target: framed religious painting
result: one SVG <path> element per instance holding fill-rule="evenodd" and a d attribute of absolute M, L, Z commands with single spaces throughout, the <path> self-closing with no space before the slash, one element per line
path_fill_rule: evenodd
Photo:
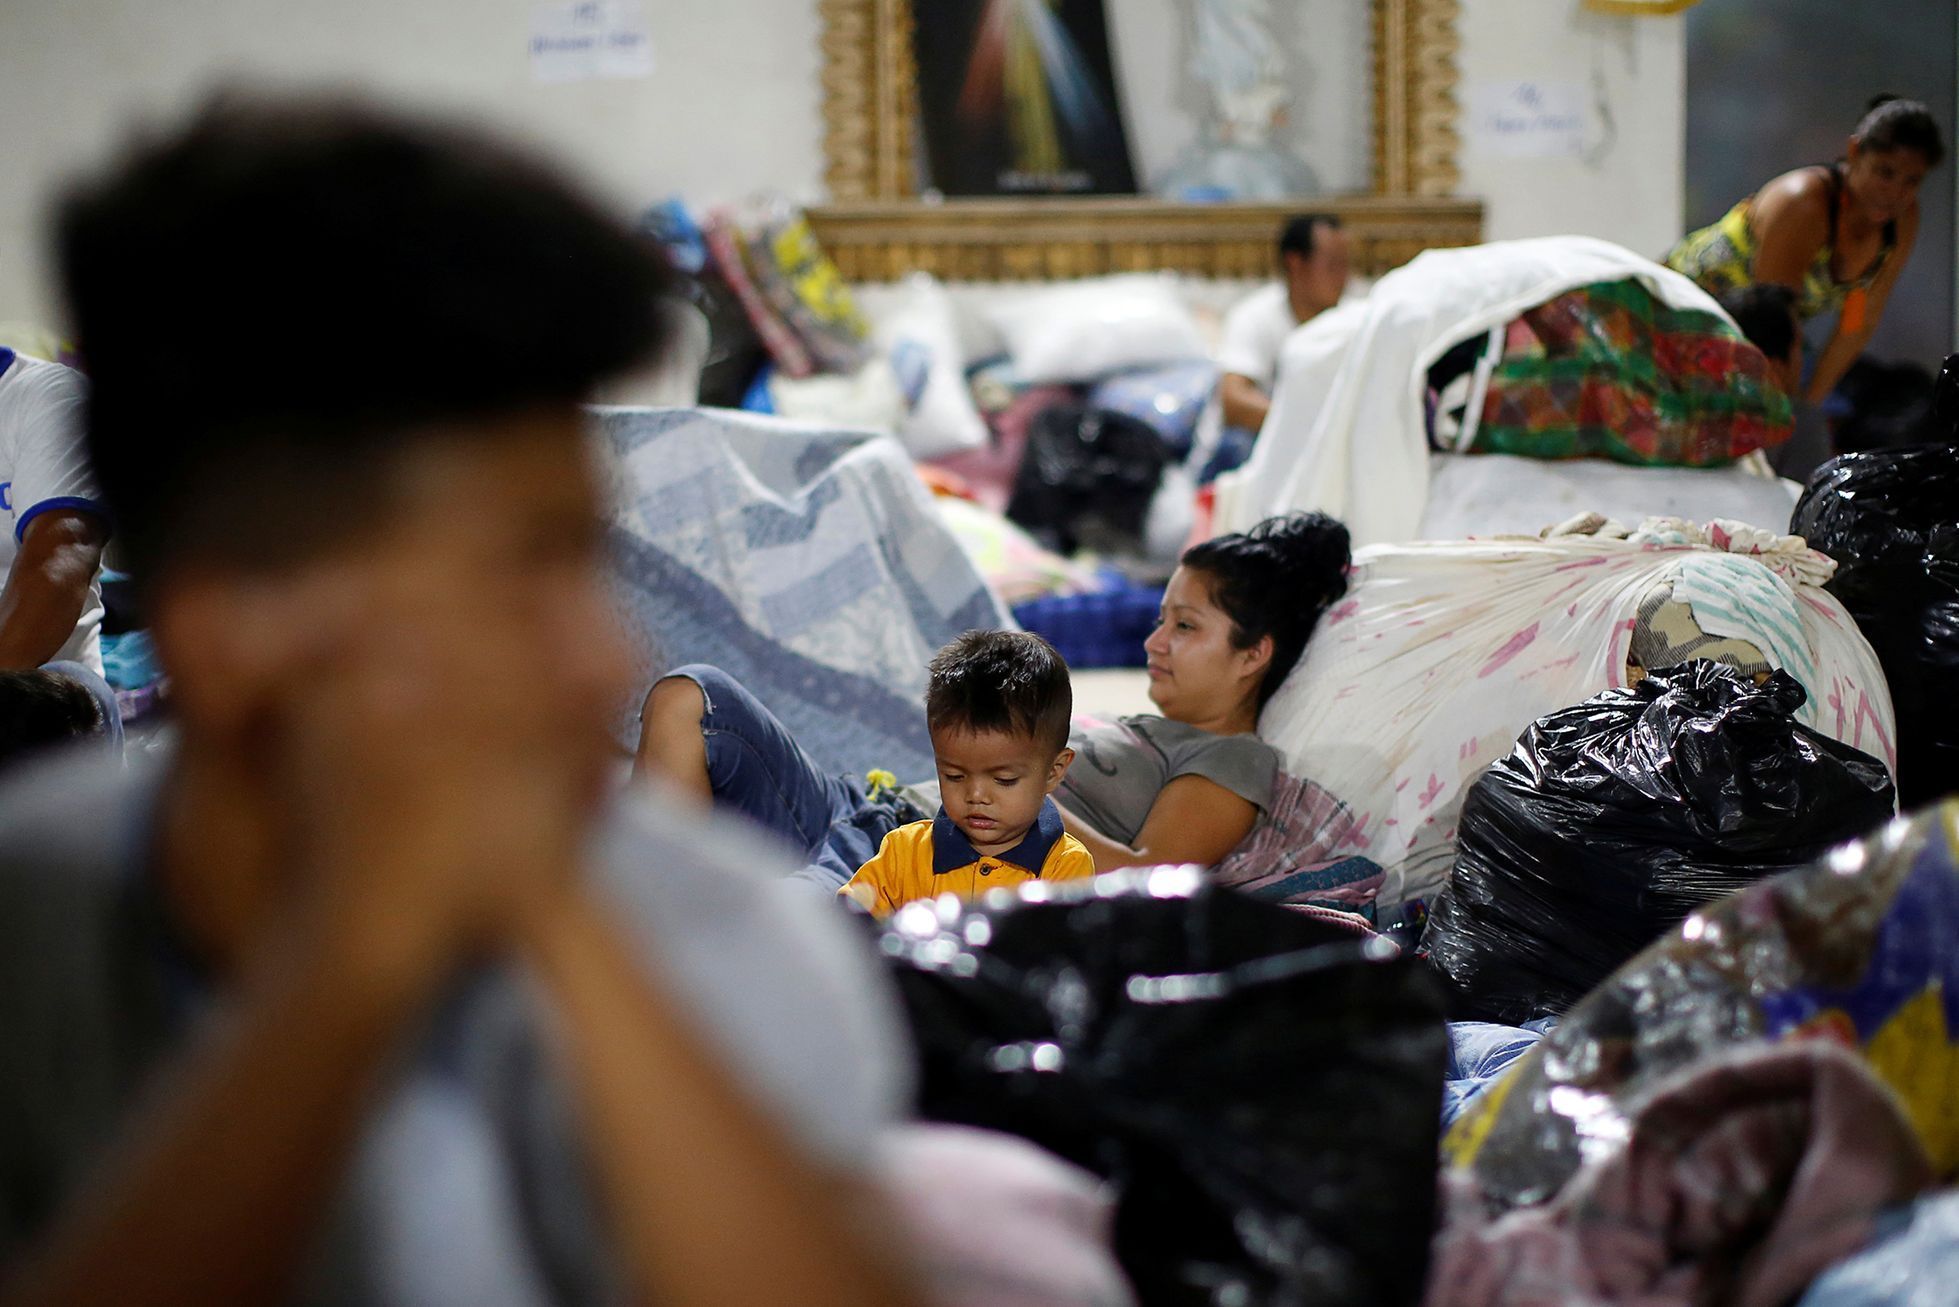
<path fill-rule="evenodd" d="M 945 196 L 1100 195 L 1135 193 L 1136 183 L 1119 100 L 1103 0 L 930 0 L 930 21 L 912 23 L 912 48 L 920 162 L 932 189 Z"/>
<path fill-rule="evenodd" d="M 1338 214 L 1347 226 L 1360 272 L 1376 275 L 1429 247 L 1481 240 L 1481 203 L 1457 197 L 1456 0 L 937 0 L 821 0 L 825 173 L 832 199 L 810 213 L 825 246 L 852 280 L 886 280 L 917 268 L 955 279 L 1049 279 L 1128 269 L 1169 268 L 1215 276 L 1262 276 L 1270 269 L 1272 235 L 1285 215 L 1307 209 Z"/>

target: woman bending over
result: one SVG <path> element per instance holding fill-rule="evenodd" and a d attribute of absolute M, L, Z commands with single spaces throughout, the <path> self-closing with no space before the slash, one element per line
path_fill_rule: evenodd
<path fill-rule="evenodd" d="M 1918 190 L 1926 175 L 1943 160 L 1942 133 L 1925 104 L 1880 95 L 1851 134 L 1843 160 L 1786 172 L 1734 206 L 1718 223 L 1685 236 L 1664 261 L 1715 295 L 1757 284 L 1780 284 L 1795 292 L 1797 320 L 1804 322 L 1834 310 L 1838 315 L 1835 331 L 1816 362 L 1802 397 L 1814 405 L 1829 394 L 1870 339 L 1915 242 L 1919 224 Z"/>

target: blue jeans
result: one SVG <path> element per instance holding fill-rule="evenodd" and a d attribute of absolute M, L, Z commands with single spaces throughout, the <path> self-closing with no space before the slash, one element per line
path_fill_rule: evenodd
<path fill-rule="evenodd" d="M 705 704 L 701 722 L 710 785 L 717 808 L 737 812 L 792 845 L 808 864 L 797 877 L 833 892 L 875 855 L 884 836 L 898 826 L 928 815 L 894 792 L 871 799 L 864 779 L 824 774 L 772 713 L 734 678 L 712 665 L 689 664 L 667 674 L 690 679 L 700 690 Z"/>

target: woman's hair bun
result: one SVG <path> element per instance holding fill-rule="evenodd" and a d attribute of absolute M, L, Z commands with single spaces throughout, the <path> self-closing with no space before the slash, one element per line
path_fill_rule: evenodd
<path fill-rule="evenodd" d="M 1194 546 L 1183 554 L 1183 566 L 1202 572 L 1210 579 L 1212 598 L 1234 624 L 1234 643 L 1247 648 L 1269 635 L 1274 643 L 1272 657 L 1258 694 L 1261 708 L 1298 661 L 1323 612 L 1346 592 L 1350 552 L 1349 530 L 1340 522 L 1321 513 L 1293 513 L 1266 519 L 1244 533 L 1221 536 Z"/>
<path fill-rule="evenodd" d="M 1312 597 L 1324 608 L 1345 594 L 1351 557 L 1349 532 L 1342 522 L 1317 512 L 1296 512 L 1263 520 L 1247 532 L 1248 537 L 1269 547 L 1288 591 Z"/>

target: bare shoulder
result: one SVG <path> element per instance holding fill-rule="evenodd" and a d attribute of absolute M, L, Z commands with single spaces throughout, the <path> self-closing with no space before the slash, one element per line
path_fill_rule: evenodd
<path fill-rule="evenodd" d="M 1753 200 L 1753 214 L 1758 222 L 1784 224 L 1799 231 L 1813 228 L 1819 236 L 1827 230 L 1830 204 L 1833 188 L 1822 170 L 1811 167 L 1791 171 L 1772 180 L 1759 190 Z"/>

